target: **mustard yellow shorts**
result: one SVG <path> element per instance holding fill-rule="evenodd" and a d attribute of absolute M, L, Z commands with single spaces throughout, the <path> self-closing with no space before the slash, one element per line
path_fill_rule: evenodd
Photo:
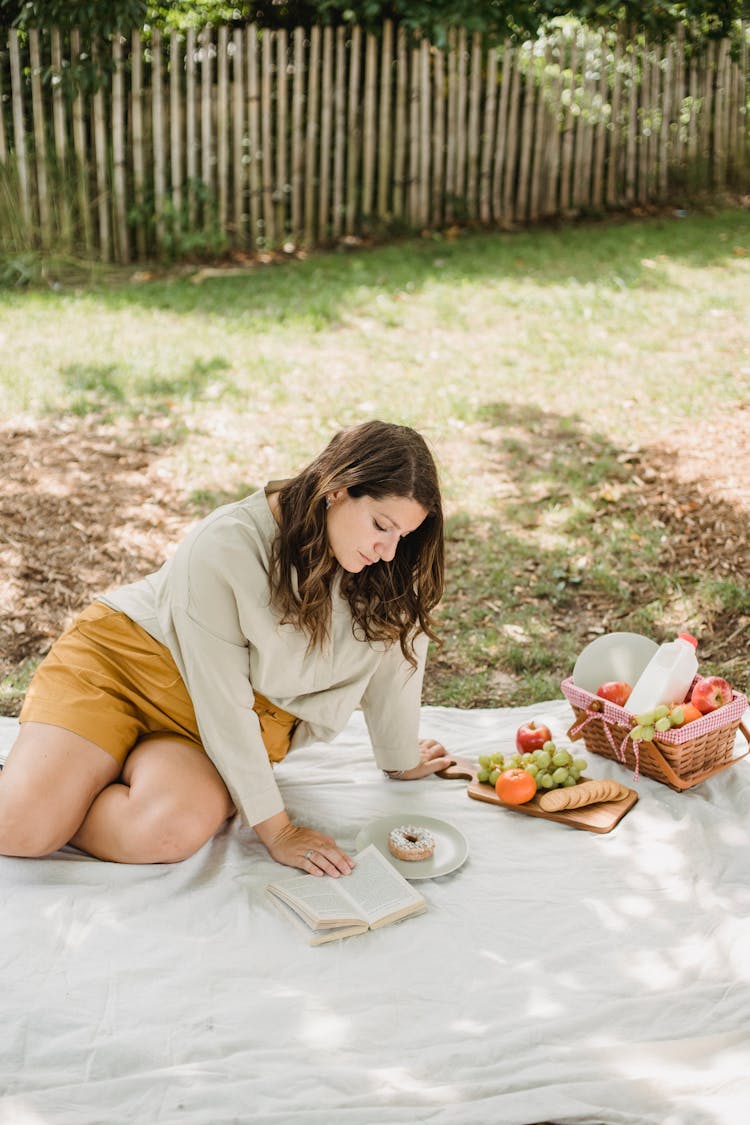
<path fill-rule="evenodd" d="M 56 725 L 83 736 L 106 750 L 121 766 L 135 745 L 150 736 L 166 733 L 184 739 L 203 750 L 193 705 L 170 651 L 124 614 L 97 601 L 82 612 L 52 647 L 36 671 L 26 695 L 19 718 L 20 722 L 34 721 Z M 256 693 L 254 706 L 270 761 L 280 761 L 288 751 L 297 718 Z"/>

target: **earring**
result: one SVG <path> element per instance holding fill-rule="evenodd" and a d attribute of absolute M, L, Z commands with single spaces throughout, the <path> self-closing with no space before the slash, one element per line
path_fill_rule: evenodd
<path fill-rule="evenodd" d="M 327 510 L 331 507 L 332 499 L 330 495 L 328 495 L 325 499 L 325 504 Z"/>

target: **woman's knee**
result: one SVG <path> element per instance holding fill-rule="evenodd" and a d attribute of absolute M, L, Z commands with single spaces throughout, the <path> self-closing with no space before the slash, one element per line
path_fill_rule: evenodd
<path fill-rule="evenodd" d="M 212 764 L 202 751 L 180 741 L 171 739 L 154 739 L 141 744 L 130 754 L 123 771 L 123 779 L 129 786 L 129 800 L 135 828 L 142 847 L 153 856 L 152 862 L 177 862 L 194 854 L 212 838 L 234 811 L 231 799 L 222 780 Z"/>
<path fill-rule="evenodd" d="M 149 855 L 153 863 L 168 863 L 181 862 L 198 852 L 216 833 L 228 817 L 228 813 L 218 807 L 195 807 L 178 799 L 168 799 L 151 803 L 137 813 L 137 833 L 143 853 Z"/>
<path fill-rule="evenodd" d="M 23 724 L 0 776 L 0 854 L 36 858 L 51 854 L 69 842 L 85 816 L 94 798 L 118 773 L 119 767 L 106 751 L 72 732 L 46 724 L 29 722 Z"/>
<path fill-rule="evenodd" d="M 0 854 L 12 857 L 38 858 L 52 854 L 67 843 L 70 833 L 67 825 L 61 825 L 51 809 L 42 807 L 37 795 L 32 792 L 25 792 L 23 787 L 16 786 L 0 775 Z"/>

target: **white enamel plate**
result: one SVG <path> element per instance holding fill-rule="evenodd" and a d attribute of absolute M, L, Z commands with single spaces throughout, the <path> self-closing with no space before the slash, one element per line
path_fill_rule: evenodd
<path fill-rule="evenodd" d="M 370 844 L 375 845 L 381 852 L 406 879 L 412 881 L 445 875 L 459 868 L 465 861 L 468 855 L 468 843 L 462 832 L 455 826 L 448 822 L 411 811 L 392 814 L 375 820 L 361 829 L 356 838 L 355 845 L 358 852 Z M 436 845 L 432 857 L 419 861 L 403 861 L 392 855 L 388 846 L 388 837 L 391 830 L 406 825 L 426 828 L 435 837 Z"/>

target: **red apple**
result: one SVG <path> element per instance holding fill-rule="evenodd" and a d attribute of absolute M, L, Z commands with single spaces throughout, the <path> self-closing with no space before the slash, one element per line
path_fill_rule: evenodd
<path fill-rule="evenodd" d="M 700 678 L 691 692 L 690 702 L 703 714 L 709 713 L 732 701 L 733 695 L 731 686 L 724 678 L 717 676 L 709 676 Z"/>
<path fill-rule="evenodd" d="M 516 748 L 520 754 L 530 753 L 543 747 L 546 742 L 552 740 L 552 735 L 549 727 L 543 724 L 537 725 L 533 720 L 518 728 L 516 735 Z"/>
<path fill-rule="evenodd" d="M 629 683 L 621 681 L 611 681 L 600 684 L 596 692 L 597 696 L 614 703 L 623 708 L 631 692 L 632 688 Z"/>

